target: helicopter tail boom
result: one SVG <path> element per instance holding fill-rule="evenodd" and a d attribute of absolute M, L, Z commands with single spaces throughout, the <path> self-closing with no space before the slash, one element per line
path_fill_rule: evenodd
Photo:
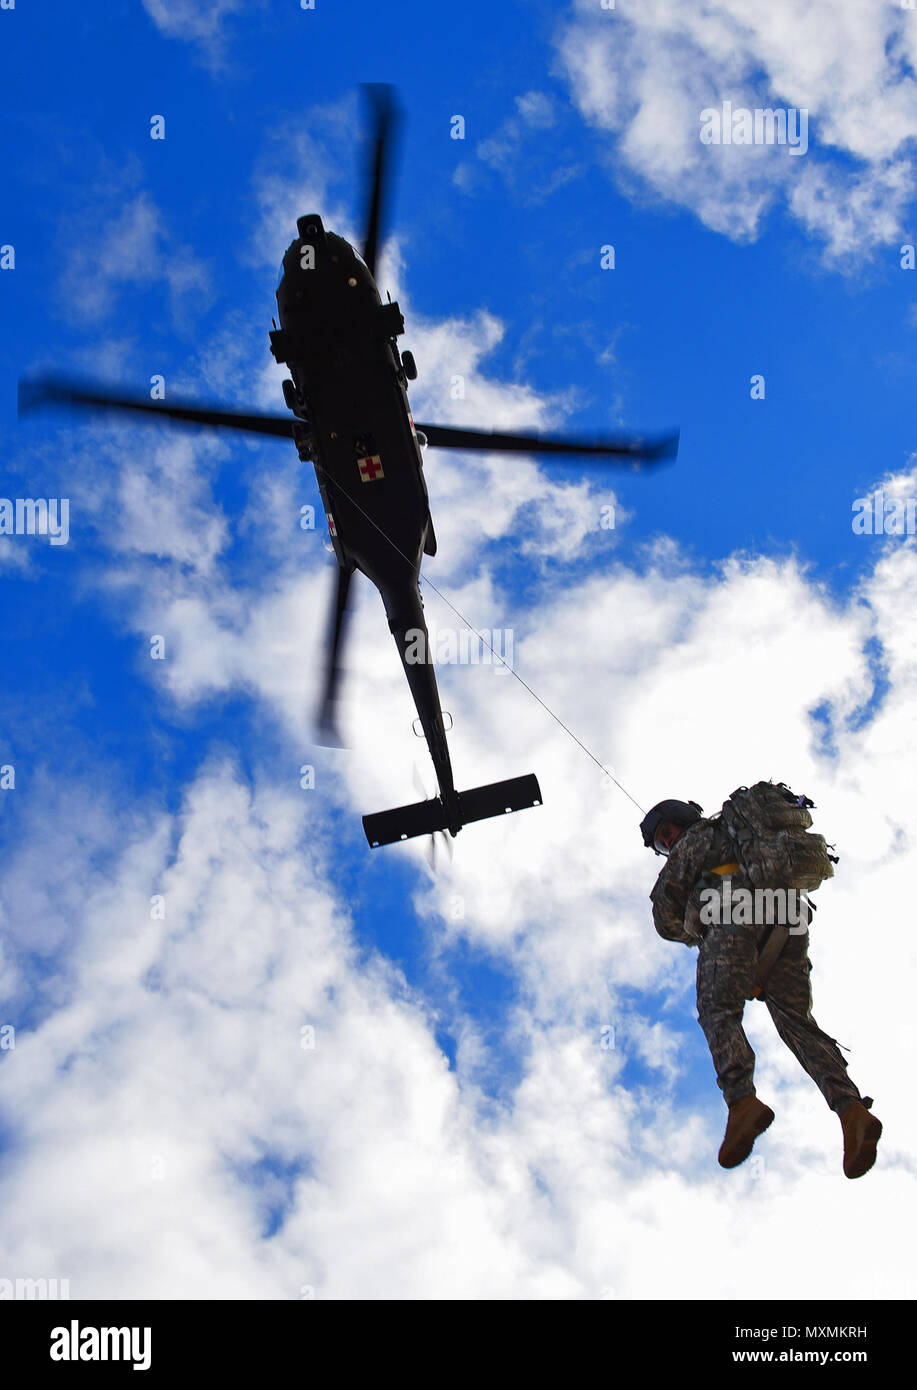
<path fill-rule="evenodd" d="M 383 812 L 363 816 L 362 821 L 369 845 L 375 847 L 448 829 L 455 834 L 456 819 L 454 809 L 446 806 L 440 796 Z M 487 818 L 539 805 L 542 799 L 536 775 L 529 774 L 456 793 L 458 816 L 458 827 Z"/>

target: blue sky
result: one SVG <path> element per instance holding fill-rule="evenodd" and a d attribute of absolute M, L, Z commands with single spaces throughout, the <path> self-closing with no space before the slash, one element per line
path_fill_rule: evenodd
<path fill-rule="evenodd" d="M 411 392 L 415 418 L 490 427 L 682 429 L 678 461 L 651 474 L 427 452 L 426 473 L 441 551 L 424 573 L 477 627 L 514 629 L 516 670 L 646 807 L 664 795 L 695 795 L 712 811 L 739 782 L 784 777 L 812 794 L 850 869 L 824 892 L 837 927 L 816 944 L 816 1017 L 852 1047 L 853 1078 L 890 1107 L 908 1043 L 875 958 L 862 966 L 862 920 L 897 922 L 911 853 L 914 538 L 853 534 L 853 500 L 875 490 L 914 495 L 915 273 L 900 266 L 914 223 L 915 19 L 902 10 L 822 3 L 818 42 L 791 10 L 720 0 L 699 17 L 670 5 L 401 7 L 218 3 L 200 14 L 184 0 L 0 12 L 5 146 L 0 245 L 15 247 L 15 268 L 0 272 L 0 422 L 5 497 L 70 497 L 70 542 L 0 536 L 4 673 L 0 698 L 0 765 L 15 766 L 15 787 L 0 793 L 3 1018 L 17 1039 L 0 1057 L 0 1129 L 18 1206 L 0 1242 L 12 1274 L 71 1276 L 74 1296 L 252 1297 L 361 1296 L 638 1297 L 659 1295 L 642 1211 L 673 1234 L 662 1297 L 685 1287 L 697 1221 L 710 1251 L 709 1292 L 730 1293 L 716 1260 L 742 1193 L 767 1203 L 778 1227 L 789 1195 L 819 1229 L 846 1210 L 833 1117 L 762 1021 L 749 1026 L 785 1122 L 755 1173 L 724 1179 L 713 1162 L 723 1110 L 693 1011 L 692 957 L 655 937 L 647 909 L 655 869 L 639 842 L 636 810 L 514 681 L 473 665 L 440 672 L 459 786 L 536 771 L 545 807 L 461 833 L 453 863 L 429 875 L 420 845 L 368 852 L 359 815 L 414 799 L 413 761 L 428 775 L 379 598 L 363 584 L 350 648 L 346 752 L 315 748 L 311 723 L 333 559 L 298 517 L 319 493 L 291 446 L 55 414 L 16 420 L 16 380 L 37 370 L 94 376 L 139 393 L 161 372 L 171 393 L 272 411 L 283 403 L 268 341 L 279 262 L 304 211 L 351 238 L 361 223 L 361 81 L 395 82 L 403 114 L 388 243 L 378 282 L 400 300 L 421 376 Z M 702 146 L 698 114 L 723 102 L 809 109 L 809 150 Z M 905 1115 L 863 1203 L 874 1220 L 913 1191 Z M 802 1294 L 874 1296 L 905 1276 L 899 1256 L 844 1286 L 828 1241 Z M 167 1187 L 173 1215 L 161 1253 L 139 1254 L 96 1234 L 124 1205 L 156 1232 Z M 52 1203 L 43 1197 L 62 1133 L 83 1159 Z M 428 586 L 426 611 L 442 626 L 452 616 Z M 231 1231 L 219 1262 L 207 1252 L 217 1225 Z M 150 661 L 151 635 L 165 635 L 166 661 Z M 164 115 L 166 140 L 150 140 L 151 116 Z M 315 1058 L 296 1039 L 315 1023 Z"/>

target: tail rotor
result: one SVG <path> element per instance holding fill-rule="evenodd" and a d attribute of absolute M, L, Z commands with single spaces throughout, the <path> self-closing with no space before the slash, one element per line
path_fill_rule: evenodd
<path fill-rule="evenodd" d="M 435 878 L 438 870 L 446 860 L 450 865 L 454 857 L 453 837 L 444 830 L 434 830 L 429 835 L 425 851 L 425 856 L 431 875 Z M 425 801 L 433 801 L 436 797 L 436 792 L 431 790 L 421 774 L 416 761 L 413 765 L 413 779 L 416 790 Z"/>

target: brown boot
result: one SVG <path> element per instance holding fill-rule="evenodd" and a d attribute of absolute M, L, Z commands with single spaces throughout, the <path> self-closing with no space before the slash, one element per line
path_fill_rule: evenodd
<path fill-rule="evenodd" d="M 853 1101 L 840 1117 L 844 1139 L 844 1151 L 843 1170 L 847 1178 L 852 1179 L 863 1176 L 875 1163 L 877 1144 L 882 1132 L 882 1123 L 870 1114 L 866 1104 L 860 1101 Z"/>
<path fill-rule="evenodd" d="M 725 1135 L 719 1151 L 718 1162 L 725 1168 L 732 1168 L 743 1162 L 750 1155 L 756 1137 L 767 1129 L 774 1119 L 774 1112 L 754 1095 L 746 1095 L 729 1106 L 728 1119 Z"/>

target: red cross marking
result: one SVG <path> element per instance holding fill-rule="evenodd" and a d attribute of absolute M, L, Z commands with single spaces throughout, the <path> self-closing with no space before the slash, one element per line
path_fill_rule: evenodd
<path fill-rule="evenodd" d="M 359 460 L 359 467 L 361 476 L 364 481 L 370 481 L 375 480 L 377 476 L 382 476 L 383 472 L 379 456 L 368 456 Z"/>

